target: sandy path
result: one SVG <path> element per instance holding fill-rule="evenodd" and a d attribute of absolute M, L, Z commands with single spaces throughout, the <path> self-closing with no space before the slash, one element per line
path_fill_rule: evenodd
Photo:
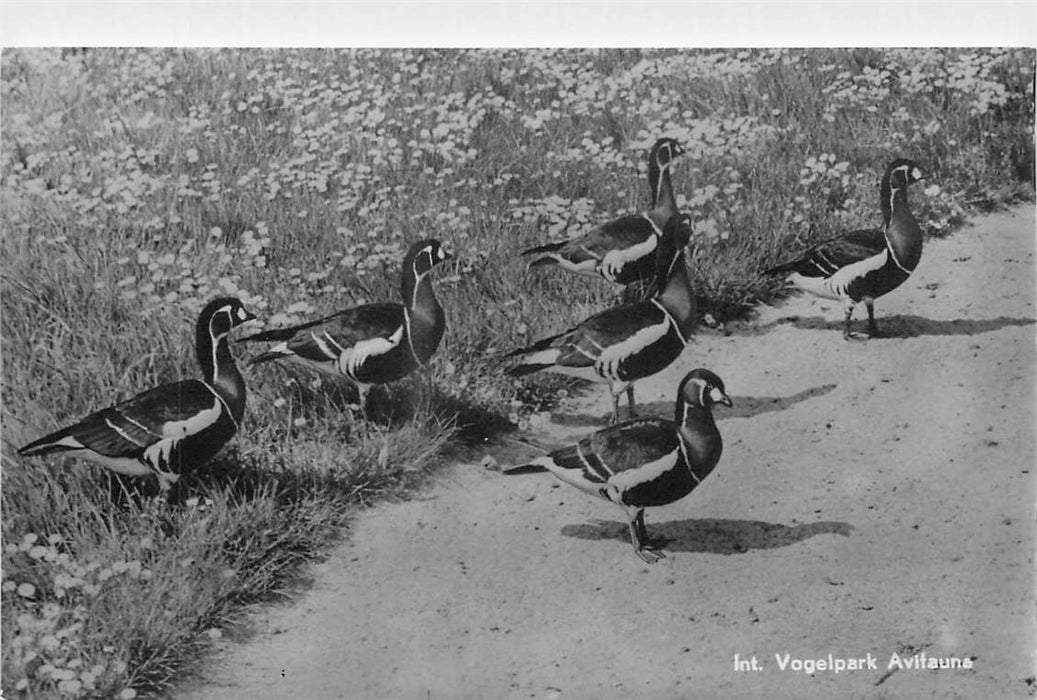
<path fill-rule="evenodd" d="M 547 474 L 504 476 L 473 465 L 455 465 L 422 499 L 376 507 L 358 517 L 351 539 L 315 570 L 315 586 L 294 604 L 263 611 L 251 643 L 229 645 L 202 687 L 180 693 L 178 698 L 409 698 L 1032 697 L 1034 679 L 1034 371 L 1035 365 L 1034 208 L 982 217 L 949 239 L 929 243 L 917 272 L 903 287 L 877 303 L 878 321 L 895 337 L 856 344 L 843 341 L 839 306 L 801 296 L 761 310 L 756 322 L 730 335 L 704 332 L 675 366 L 637 393 L 652 411 L 669 415 L 675 383 L 690 367 L 706 366 L 723 377 L 736 406 L 716 412 L 726 451 L 715 473 L 686 500 L 647 513 L 649 532 L 667 537 L 669 557 L 651 568 L 633 555 L 621 510 L 558 484 Z M 535 435 L 543 443 L 560 443 L 594 428 L 587 422 L 608 412 L 606 393 L 598 388 L 559 413 Z M 793 658 L 874 657 L 878 669 L 840 672 L 779 670 L 775 654 Z M 972 670 L 886 670 L 891 654 L 974 658 Z M 734 671 L 734 655 L 760 663 L 760 671 Z M 505 464 L 531 452 L 516 447 L 495 455 Z"/>

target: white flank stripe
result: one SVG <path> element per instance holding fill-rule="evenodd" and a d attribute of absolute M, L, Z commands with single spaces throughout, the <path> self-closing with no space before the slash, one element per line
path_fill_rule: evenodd
<path fill-rule="evenodd" d="M 604 349 L 596 362 L 595 367 L 601 376 L 618 380 L 619 364 L 624 360 L 643 350 L 655 342 L 666 336 L 670 326 L 670 320 L 667 316 L 663 322 L 646 327 L 640 330 L 632 336 Z"/>
<path fill-rule="evenodd" d="M 884 248 L 882 252 L 842 268 L 826 280 L 825 285 L 840 297 L 844 297 L 848 287 L 853 281 L 862 277 L 868 273 L 882 268 L 889 259 L 888 250 Z"/>
<path fill-rule="evenodd" d="M 163 471 L 160 466 L 169 464 L 169 460 L 173 449 L 179 441 L 179 439 L 171 438 L 166 438 L 155 443 L 146 449 L 143 454 L 143 459 L 151 466 L 154 471 L 159 472 Z"/>
<path fill-rule="evenodd" d="M 601 273 L 608 281 L 615 282 L 615 277 L 627 263 L 649 255 L 657 247 L 659 233 L 657 227 L 650 217 L 643 216 L 658 234 L 649 237 L 644 241 L 628 248 L 609 251 L 603 258 L 600 265 Z"/>
<path fill-rule="evenodd" d="M 377 337 L 361 341 L 350 348 L 344 350 L 338 359 L 339 370 L 344 374 L 352 379 L 356 379 L 356 372 L 370 356 L 386 354 L 401 343 L 405 327 L 401 325 L 389 338 Z"/>
<path fill-rule="evenodd" d="M 680 450 L 677 448 L 656 460 L 635 469 L 622 472 L 610 478 L 609 483 L 614 486 L 621 492 L 625 492 L 635 487 L 652 481 L 674 467 L 678 460 Z"/>
<path fill-rule="evenodd" d="M 212 406 L 182 421 L 171 421 L 163 424 L 161 434 L 163 438 L 178 440 L 190 435 L 194 435 L 217 422 L 223 412 L 224 405 L 220 397 L 214 393 L 214 401 Z M 211 391 L 213 389 L 207 386 Z"/>
<path fill-rule="evenodd" d="M 156 471 L 161 471 L 160 465 L 168 464 L 172 451 L 179 442 L 185 438 L 196 434 L 216 423 L 225 410 L 233 422 L 233 417 L 221 398 L 212 388 L 207 385 L 208 389 L 214 393 L 214 402 L 211 408 L 205 409 L 185 420 L 167 422 L 162 427 L 162 439 L 154 443 L 144 450 L 143 459 L 148 464 Z"/>

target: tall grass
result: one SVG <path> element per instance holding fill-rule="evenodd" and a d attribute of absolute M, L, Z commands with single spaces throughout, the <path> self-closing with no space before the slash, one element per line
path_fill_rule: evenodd
<path fill-rule="evenodd" d="M 703 312 L 730 319 L 779 293 L 779 283 L 759 273 L 791 250 L 832 232 L 878 221 L 877 179 L 892 156 L 912 156 L 926 168 L 929 179 L 911 192 L 912 209 L 930 235 L 943 235 L 972 210 L 1033 197 L 1033 50 L 755 50 L 749 51 L 93 50 L 63 55 L 60 50 L 5 50 L 0 67 L 3 387 L 3 693 L 13 696 L 126 697 L 161 689 L 182 673 L 240 607 L 276 591 L 335 538 L 355 506 L 413 486 L 445 453 L 492 435 L 569 385 L 549 378 L 514 384 L 499 372 L 502 352 L 566 327 L 616 298 L 603 283 L 522 269 L 517 252 L 646 205 L 645 152 L 658 135 L 675 135 L 689 151 L 672 173 L 679 204 L 694 219 L 694 285 Z M 426 374 L 372 394 L 373 424 L 349 421 L 342 387 L 290 369 L 266 365 L 245 373 L 251 396 L 243 432 L 210 469 L 187 481 L 173 506 L 157 506 L 95 469 L 61 459 L 18 460 L 12 449 L 55 427 L 156 383 L 197 375 L 190 332 L 198 310 L 212 295 L 236 294 L 269 325 L 280 325 L 360 302 L 397 298 L 401 253 L 418 237 L 441 238 L 458 258 L 434 274 L 448 318 L 448 334 Z"/>

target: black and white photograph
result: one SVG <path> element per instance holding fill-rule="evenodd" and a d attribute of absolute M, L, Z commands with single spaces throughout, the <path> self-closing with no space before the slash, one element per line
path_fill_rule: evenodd
<path fill-rule="evenodd" d="M 1037 582 L 1035 101 L 1037 10 L 1031 3 L 457 2 L 173 3 L 0 2 L 0 493 L 2 697 L 35 699 L 273 700 L 1027 698 L 1037 697 Z"/>

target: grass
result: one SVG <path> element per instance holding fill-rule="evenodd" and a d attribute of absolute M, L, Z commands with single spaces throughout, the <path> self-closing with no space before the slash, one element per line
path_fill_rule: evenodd
<path fill-rule="evenodd" d="M 517 260 L 518 251 L 646 205 L 644 153 L 658 135 L 675 135 L 689 151 L 673 169 L 678 204 L 695 220 L 693 282 L 703 313 L 730 320 L 780 293 L 780 283 L 759 273 L 791 250 L 840 229 L 877 223 L 877 179 L 892 156 L 913 156 L 929 175 L 911 194 L 911 208 L 930 236 L 945 235 L 970 213 L 1033 198 L 1034 51 L 1021 49 L 627 51 L 245 50 L 90 50 L 83 52 L 5 50 L 0 67 L 0 120 L 3 383 L 3 694 L 12 697 L 125 697 L 160 692 L 183 674 L 244 606 L 274 595 L 339 537 L 357 507 L 409 490 L 445 458 L 472 452 L 572 385 L 549 377 L 514 383 L 500 373 L 502 353 L 568 326 L 616 299 L 604 284 L 547 271 L 528 274 Z M 97 469 L 63 459 L 18 460 L 13 449 L 54 428 L 154 384 L 197 375 L 190 339 L 196 313 L 213 295 L 236 294 L 271 327 L 365 301 L 397 298 L 399 261 L 409 241 L 438 236 L 458 257 L 434 273 L 449 330 L 428 371 L 431 392 L 420 375 L 373 393 L 370 425 L 347 420 L 342 388 L 303 372 L 266 364 L 245 373 L 251 397 L 243 431 L 212 465 L 184 483 L 171 505 L 156 506 L 138 484 L 117 482 Z"/>

